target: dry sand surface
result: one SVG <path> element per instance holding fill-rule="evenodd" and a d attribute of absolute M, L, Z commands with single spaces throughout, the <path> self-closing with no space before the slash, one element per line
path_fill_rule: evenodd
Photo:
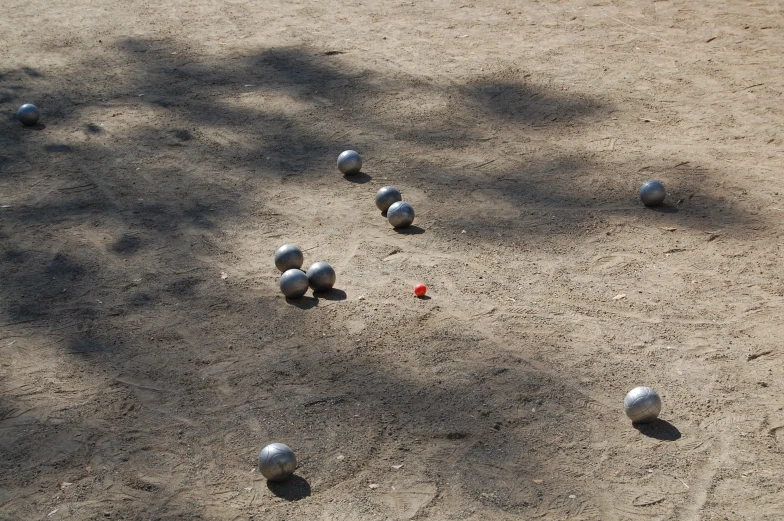
<path fill-rule="evenodd" d="M 779 520 L 784 518 L 784 435 L 782 225 L 784 114 L 784 13 L 778 2 L 433 0 L 429 1 L 8 1 L 0 24 L 0 520 L 126 519 L 281 520 Z M 284 242 L 302 246 L 308 264 L 323 259 L 337 269 L 336 291 L 289 302 L 279 293 L 272 253 Z M 269 486 L 254 468 L 259 450 L 272 440 L 290 444 L 301 464 L 287 484 Z M 662 421 L 636 429 L 622 412 L 623 395 L 638 384 L 657 388 L 663 399 Z M 414 228 L 395 232 L 373 206 L 376 189 L 395 184 L 418 212 Z M 665 207 L 643 208 L 636 189 L 647 179 L 660 178 L 669 190 Z M 363 175 L 348 179 L 336 172 L 335 158 L 348 147 L 365 157 Z M 13 116 L 24 101 L 41 107 L 41 124 L 27 130 Z M 429 299 L 414 298 L 413 285 L 427 283 Z"/>

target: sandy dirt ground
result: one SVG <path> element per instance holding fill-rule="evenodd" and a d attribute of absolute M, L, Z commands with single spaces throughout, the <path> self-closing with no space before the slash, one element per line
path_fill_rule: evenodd
<path fill-rule="evenodd" d="M 0 520 L 183 519 L 222 520 L 781 520 L 784 516 L 784 443 L 782 203 L 784 12 L 778 2 L 703 1 L 233 1 L 7 0 L 0 23 Z M 336 291 L 290 303 L 279 293 L 272 253 L 285 242 L 302 246 L 308 264 L 322 259 L 336 267 Z M 291 482 L 269 486 L 254 468 L 259 450 L 272 440 L 288 443 L 301 463 Z M 635 428 L 622 413 L 623 395 L 638 384 L 656 388 L 664 399 L 660 422 Z M 373 205 L 376 189 L 395 184 L 417 211 L 415 227 L 395 233 Z M 636 190 L 651 177 L 668 187 L 667 205 L 654 211 L 641 206 Z M 335 158 L 348 147 L 365 157 L 363 175 L 348 179 L 336 172 Z M 29 130 L 13 118 L 24 101 L 40 106 L 42 122 Z M 427 283 L 430 299 L 415 299 L 412 287 Z"/>

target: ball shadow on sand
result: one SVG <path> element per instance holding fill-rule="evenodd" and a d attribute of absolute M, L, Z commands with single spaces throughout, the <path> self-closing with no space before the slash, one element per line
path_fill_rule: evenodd
<path fill-rule="evenodd" d="M 642 434 L 648 437 L 663 441 L 675 441 L 681 438 L 681 433 L 677 427 L 665 420 L 659 419 L 647 424 L 633 423 L 633 427 L 639 431 Z"/>
<path fill-rule="evenodd" d="M 311 488 L 308 482 L 303 478 L 295 474 L 284 481 L 279 482 L 267 481 L 267 487 L 274 495 L 288 501 L 297 501 L 305 498 L 311 495 Z"/>
<path fill-rule="evenodd" d="M 308 296 L 304 296 L 299 298 L 292 298 L 286 297 L 286 302 L 299 308 L 307 310 L 315 307 L 318 305 L 319 299 L 314 297 Z"/>
<path fill-rule="evenodd" d="M 320 299 L 323 299 L 329 301 L 342 301 L 347 299 L 347 295 L 345 291 L 333 288 L 325 292 L 314 292 L 312 296 L 305 296 L 298 298 L 290 298 L 286 297 L 286 302 L 301 309 L 308 310 L 318 306 Z"/>
<path fill-rule="evenodd" d="M 680 210 L 676 206 L 669 204 L 662 204 L 657 206 L 651 207 L 646 207 L 646 209 L 660 213 L 676 213 Z"/>
<path fill-rule="evenodd" d="M 359 184 L 363 184 L 368 182 L 372 180 L 372 176 L 369 175 L 361 171 L 360 173 L 352 175 L 343 175 L 344 179 L 352 183 Z"/>
<path fill-rule="evenodd" d="M 314 292 L 314 297 L 318 298 L 322 298 L 326 300 L 333 301 L 339 301 L 346 300 L 347 294 L 342 290 L 333 288 L 325 292 Z"/>
<path fill-rule="evenodd" d="M 417 226 L 413 225 L 405 228 L 392 228 L 397 233 L 403 235 L 416 235 L 425 233 L 425 230 Z"/>

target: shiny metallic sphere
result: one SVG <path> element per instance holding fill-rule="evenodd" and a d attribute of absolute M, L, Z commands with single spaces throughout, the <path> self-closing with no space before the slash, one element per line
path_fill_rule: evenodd
<path fill-rule="evenodd" d="M 395 228 L 405 228 L 409 226 L 413 223 L 415 215 L 412 207 L 408 202 L 399 201 L 392 204 L 387 211 L 387 217 L 390 224 Z"/>
<path fill-rule="evenodd" d="M 301 298 L 308 290 L 309 284 L 307 275 L 299 269 L 290 269 L 282 274 L 279 284 L 281 292 L 287 297 L 294 299 Z"/>
<path fill-rule="evenodd" d="M 387 212 L 390 206 L 394 203 L 402 200 L 402 196 L 399 190 L 392 186 L 386 186 L 378 190 L 375 200 L 375 203 L 378 209 L 383 213 Z"/>
<path fill-rule="evenodd" d="M 283 245 L 274 253 L 274 262 L 279 271 L 284 272 L 290 269 L 299 269 L 303 265 L 304 259 L 303 253 L 297 246 L 291 245 Z"/>
<path fill-rule="evenodd" d="M 646 207 L 654 207 L 662 204 L 665 198 L 666 194 L 665 190 L 661 182 L 654 180 L 649 180 L 642 185 L 640 189 L 640 198 Z"/>
<path fill-rule="evenodd" d="M 339 155 L 337 162 L 338 170 L 345 175 L 355 175 L 360 173 L 362 166 L 362 160 L 360 155 L 356 151 L 350 150 L 346 150 Z"/>
<path fill-rule="evenodd" d="M 35 105 L 27 103 L 23 105 L 18 109 L 17 116 L 19 120 L 23 125 L 27 126 L 31 126 L 35 125 L 38 121 L 40 116 L 39 109 Z"/>
<path fill-rule="evenodd" d="M 258 469 L 265 478 L 271 481 L 283 481 L 292 475 L 297 467 L 297 462 L 296 457 L 292 449 L 283 443 L 272 443 L 263 448 L 258 458 Z"/>
<path fill-rule="evenodd" d="M 306 273 L 310 286 L 314 292 L 324 292 L 328 291 L 334 286 L 336 279 L 336 274 L 333 268 L 326 262 L 317 262 L 310 266 Z"/>
<path fill-rule="evenodd" d="M 651 423 L 657 418 L 661 410 L 661 400 L 658 394 L 652 388 L 642 386 L 632 389 L 626 396 L 624 402 L 624 410 L 627 416 L 635 423 Z"/>

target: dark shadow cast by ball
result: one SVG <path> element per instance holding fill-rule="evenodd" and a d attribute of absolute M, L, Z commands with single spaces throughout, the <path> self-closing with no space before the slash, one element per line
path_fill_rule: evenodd
<path fill-rule="evenodd" d="M 416 235 L 425 233 L 425 230 L 417 226 L 413 225 L 405 228 L 393 228 L 394 231 L 400 234 L 405 235 Z"/>
<path fill-rule="evenodd" d="M 339 301 L 346 300 L 347 294 L 342 290 L 333 288 L 328 291 L 324 292 L 314 292 L 314 296 L 327 300 L 334 301 Z"/>
<path fill-rule="evenodd" d="M 357 184 L 363 184 L 368 182 L 372 180 L 372 176 L 369 175 L 363 172 L 353 175 L 343 175 L 344 179 L 350 182 Z"/>
<path fill-rule="evenodd" d="M 663 204 L 653 207 L 647 207 L 646 209 L 654 211 L 661 213 L 676 213 L 680 210 L 676 206 L 668 204 Z"/>
<path fill-rule="evenodd" d="M 426 295 L 422 295 L 424 296 L 417 296 L 416 298 L 419 300 L 426 301 L 431 300 L 431 297 Z"/>
<path fill-rule="evenodd" d="M 303 478 L 295 474 L 291 476 L 286 480 L 281 482 L 267 481 L 267 487 L 274 495 L 288 501 L 298 501 L 311 495 L 311 488 L 308 482 Z"/>
<path fill-rule="evenodd" d="M 647 424 L 633 423 L 633 427 L 639 431 L 642 434 L 648 437 L 663 441 L 675 441 L 681 438 L 681 434 L 677 427 L 665 420 L 659 419 Z"/>
<path fill-rule="evenodd" d="M 29 126 L 23 126 L 23 130 L 34 131 L 41 131 L 45 129 L 47 125 L 40 123 L 35 124 L 37 125 Z"/>
<path fill-rule="evenodd" d="M 314 297 L 304 296 L 299 298 L 292 298 L 286 297 L 286 301 L 290 304 L 295 306 L 301 309 L 312 309 L 318 305 L 319 299 Z"/>

